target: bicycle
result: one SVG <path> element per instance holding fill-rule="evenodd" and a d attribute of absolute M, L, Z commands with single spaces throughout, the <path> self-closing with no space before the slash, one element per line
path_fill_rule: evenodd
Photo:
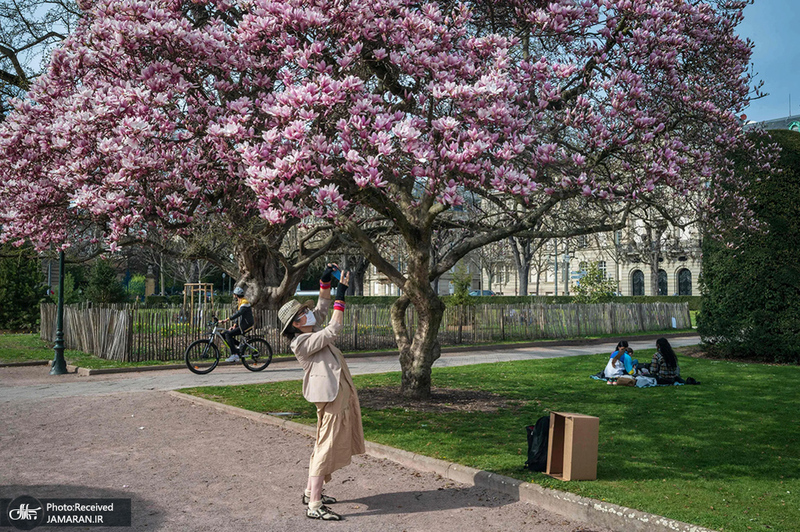
<path fill-rule="evenodd" d="M 190 344 L 185 351 L 184 356 L 186 364 L 189 370 L 196 374 L 208 374 L 216 368 L 220 360 L 220 350 L 214 342 L 215 337 L 219 337 L 226 346 L 221 333 L 227 329 L 217 326 L 219 319 L 215 315 L 208 325 L 210 328 L 207 339 L 198 340 Z M 239 342 L 239 357 L 244 366 L 251 371 L 261 371 L 269 365 L 273 356 L 273 352 L 269 343 L 264 339 L 256 336 L 244 335 Z"/>

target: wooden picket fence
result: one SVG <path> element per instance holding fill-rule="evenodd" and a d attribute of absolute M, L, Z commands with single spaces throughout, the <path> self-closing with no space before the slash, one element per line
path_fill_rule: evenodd
<path fill-rule="evenodd" d="M 691 321 L 687 303 L 653 303 L 598 304 L 593 305 L 565 304 L 480 305 L 447 308 L 439 332 L 440 343 L 444 346 L 451 345 L 566 338 L 612 334 L 622 336 L 636 332 L 691 328 Z M 229 307 L 204 307 L 191 316 L 180 307 L 152 309 L 130 305 L 99 307 L 84 304 L 65 306 L 65 347 L 120 361 L 182 360 L 184 349 L 193 341 L 205 336 L 209 329 L 206 325 L 213 314 L 225 319 L 234 310 Z M 396 348 L 389 307 L 374 305 L 348 305 L 345 314 L 345 328 L 336 343 L 345 352 Z M 276 354 L 289 354 L 288 342 L 279 334 L 277 310 L 254 311 L 257 327 L 254 332 L 268 340 Z M 54 304 L 41 304 L 41 339 L 54 341 L 56 308 Z M 414 308 L 409 306 L 406 318 L 412 333 L 417 320 Z"/>

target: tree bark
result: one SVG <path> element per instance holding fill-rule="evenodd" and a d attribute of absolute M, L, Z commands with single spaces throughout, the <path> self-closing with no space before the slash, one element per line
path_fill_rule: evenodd
<path fill-rule="evenodd" d="M 441 348 L 438 338 L 438 332 L 442 322 L 445 305 L 430 288 L 427 293 L 411 295 L 407 292 L 394 303 L 391 310 L 392 323 L 398 347 L 402 374 L 401 381 L 401 392 L 404 396 L 415 399 L 429 399 L 431 392 L 431 379 L 432 365 L 441 356 Z M 417 315 L 417 324 L 412 336 L 406 323 L 406 310 L 413 300 Z"/>
<path fill-rule="evenodd" d="M 294 268 L 283 263 L 281 256 L 273 251 L 268 245 L 256 242 L 252 242 L 245 246 L 236 246 L 235 253 L 240 275 L 236 286 L 247 286 L 245 295 L 255 309 L 278 309 L 291 298 L 304 275 L 306 268 Z"/>
<path fill-rule="evenodd" d="M 659 296 L 658 284 L 659 266 L 659 262 L 662 252 L 661 246 L 662 239 L 665 229 L 660 226 L 647 228 L 647 234 L 650 251 L 649 255 L 651 272 L 650 273 L 651 296 Z"/>
<path fill-rule="evenodd" d="M 430 399 L 432 365 L 441 356 L 441 348 L 438 338 L 438 334 L 444 314 L 445 305 L 431 286 L 430 277 L 430 241 L 424 238 L 415 239 L 407 238 L 406 243 L 409 247 L 408 269 L 405 283 L 401 286 L 403 293 L 393 305 L 391 315 L 393 328 L 399 351 L 401 368 L 401 392 L 404 396 L 415 399 Z M 412 334 L 406 322 L 406 311 L 409 305 L 413 305 L 416 311 L 416 323 Z"/>
<path fill-rule="evenodd" d="M 534 255 L 541 247 L 541 239 L 538 245 L 534 246 L 532 238 L 515 236 L 509 238 L 519 279 L 519 286 L 518 295 L 523 296 L 527 296 L 532 262 Z M 539 287 L 539 271 L 537 271 L 536 292 L 538 295 Z"/>

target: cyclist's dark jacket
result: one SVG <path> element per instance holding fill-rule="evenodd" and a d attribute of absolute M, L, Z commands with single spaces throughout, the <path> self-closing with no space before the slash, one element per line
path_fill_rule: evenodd
<path fill-rule="evenodd" d="M 254 326 L 254 318 L 250 302 L 244 298 L 240 298 L 237 312 L 230 316 L 231 321 L 237 320 L 237 323 L 240 329 L 244 332 Z"/>

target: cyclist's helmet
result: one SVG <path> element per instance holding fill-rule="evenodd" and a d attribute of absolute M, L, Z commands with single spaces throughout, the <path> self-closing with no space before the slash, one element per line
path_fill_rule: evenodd
<path fill-rule="evenodd" d="M 233 293 L 233 294 L 237 296 L 242 297 L 244 296 L 245 292 L 243 288 L 239 286 L 238 286 L 234 288 Z"/>

